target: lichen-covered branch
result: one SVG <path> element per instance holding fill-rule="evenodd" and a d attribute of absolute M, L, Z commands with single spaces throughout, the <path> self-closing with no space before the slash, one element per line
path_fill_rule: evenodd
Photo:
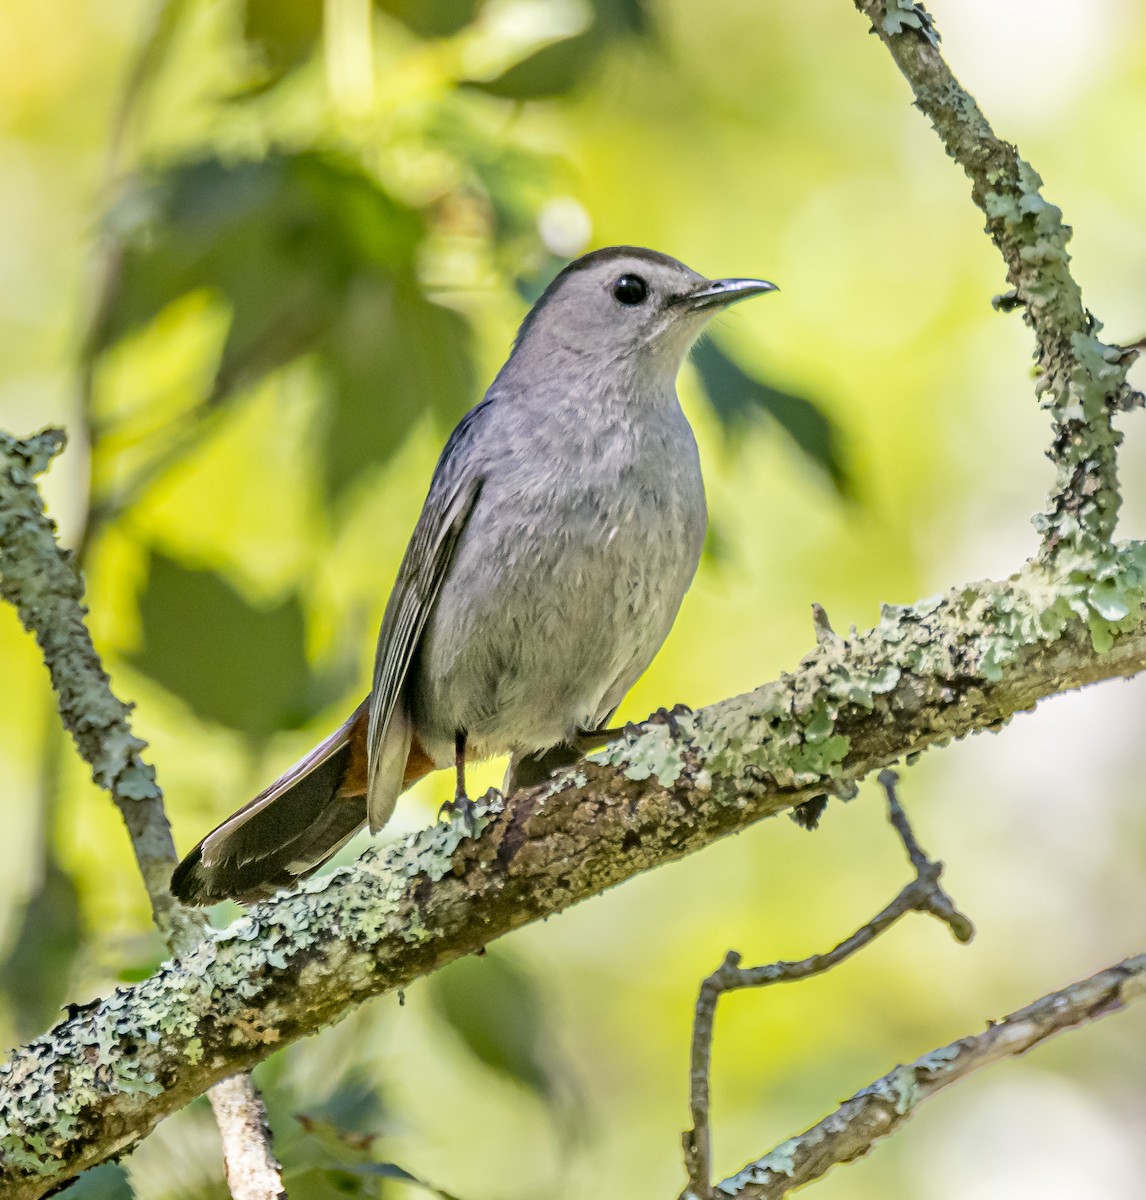
<path fill-rule="evenodd" d="M 1048 553 L 1101 554 L 1113 535 L 1120 503 L 1116 469 L 1116 449 L 1121 435 L 1112 427 L 1113 412 L 1130 405 L 1133 395 L 1125 374 L 1136 353 L 1102 343 L 1098 336 L 1101 326 L 1083 305 L 1080 289 L 1070 272 L 1067 246 L 1071 233 L 1059 209 L 1041 195 L 1042 179 L 1011 143 L 999 138 L 970 94 L 961 86 L 939 52 L 937 33 L 923 6 L 910 0 L 853 0 L 888 49 L 913 90 L 917 107 L 930 119 L 949 154 L 971 179 L 973 199 L 987 217 L 987 231 L 1004 259 L 1012 290 L 1007 305 L 1021 308 L 1036 337 L 1037 390 L 1055 425 L 1050 456 L 1058 468 L 1047 511 L 1037 521 Z"/>
<path fill-rule="evenodd" d="M 956 940 L 967 944 L 975 934 L 970 920 L 960 912 L 941 885 L 942 863 L 929 859 L 919 844 L 894 791 L 898 778 L 894 770 L 881 771 L 879 781 L 886 791 L 891 824 L 902 841 L 916 875 L 882 911 L 831 950 L 794 962 L 780 961 L 757 967 L 742 967 L 739 953 L 730 950 L 722 964 L 701 985 L 695 1011 L 690 1056 L 690 1111 L 694 1125 L 683 1136 L 684 1160 L 690 1183 L 680 1200 L 712 1200 L 710 1094 L 711 1052 L 717 1004 L 721 995 L 734 990 L 765 987 L 778 983 L 799 981 L 830 970 L 863 949 L 909 912 L 926 912 L 947 924 Z"/>
<path fill-rule="evenodd" d="M 850 1162 L 868 1153 L 875 1143 L 900 1128 L 926 1099 L 974 1072 L 1008 1057 L 1020 1055 L 1056 1034 L 1119 1011 L 1146 995 L 1146 955 L 1138 955 L 1063 989 L 988 1025 L 986 1030 L 951 1043 L 891 1072 L 856 1094 L 825 1119 L 717 1185 L 712 1195 L 733 1200 L 776 1200 L 820 1177 L 837 1164 Z M 687 1192 L 682 1200 L 694 1200 Z"/>
<path fill-rule="evenodd" d="M 58 700 L 61 717 L 84 760 L 90 764 L 94 781 L 111 795 L 127 826 L 160 932 L 176 950 L 190 947 L 200 938 L 201 919 L 179 906 L 168 890 L 168 880 L 177 857 L 153 768 L 141 757 L 145 744 L 131 733 L 127 707 L 115 697 L 84 622 L 83 583 L 70 555 L 56 541 L 54 525 L 47 516 L 34 479 L 64 447 L 64 432 L 49 428 L 23 442 L 0 432 L 0 595 L 13 604 L 24 627 L 34 634 L 42 651 Z"/>
<path fill-rule="evenodd" d="M 1113 557 L 1116 585 L 1131 608 L 1116 622 L 1094 607 L 1106 583 L 1082 576 L 1061 581 L 1036 563 L 1006 582 L 968 585 L 911 608 L 887 608 L 878 627 L 852 639 L 826 635 L 793 673 L 750 693 L 645 730 L 615 743 L 543 786 L 479 809 L 480 834 L 469 838 L 460 822 L 432 827 L 252 910 L 250 916 L 136 986 L 125 987 L 16 1052 L 0 1073 L 0 1194 L 13 1200 L 39 1196 L 75 1172 L 131 1147 L 161 1119 L 225 1076 L 247 1069 L 280 1047 L 315 1031 L 371 996 L 394 990 L 497 937 L 821 793 L 849 793 L 856 779 L 901 757 L 980 729 L 997 728 L 1041 697 L 1146 668 L 1146 547 L 1131 543 Z"/>
<path fill-rule="evenodd" d="M 174 953 L 189 953 L 204 937 L 208 927 L 201 914 L 181 908 L 167 886 L 177 858 L 154 769 L 142 759 L 144 744 L 131 733 L 127 707 L 115 697 L 87 629 L 82 601 L 83 584 L 73 558 L 60 547 L 34 480 L 64 447 L 63 431 L 48 429 L 23 442 L 0 432 L 0 594 L 14 605 L 24 626 L 37 636 L 58 698 L 61 717 L 98 784 L 110 793 L 125 821 L 158 928 Z M 233 1200 L 278 1200 L 285 1195 L 261 1100 L 248 1077 L 231 1078 L 211 1089 L 210 1099 L 222 1140 Z"/>

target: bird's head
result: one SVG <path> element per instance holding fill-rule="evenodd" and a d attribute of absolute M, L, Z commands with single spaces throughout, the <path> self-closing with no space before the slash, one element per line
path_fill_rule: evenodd
<path fill-rule="evenodd" d="M 578 360 L 589 368 L 625 363 L 645 374 L 652 372 L 674 378 L 686 353 L 712 315 L 739 300 L 776 290 L 775 284 L 758 279 L 742 278 L 708 279 L 667 255 L 639 247 L 619 246 L 593 251 L 572 262 L 557 275 L 523 321 L 516 340 L 514 357 L 531 360 L 540 367 L 550 360 Z"/>

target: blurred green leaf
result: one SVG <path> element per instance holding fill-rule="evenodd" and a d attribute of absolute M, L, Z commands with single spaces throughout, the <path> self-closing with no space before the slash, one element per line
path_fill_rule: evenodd
<path fill-rule="evenodd" d="M 0 987 L 10 1002 L 21 1036 L 28 1037 L 42 1031 L 57 1019 L 71 982 L 71 966 L 86 934 L 76 885 L 70 874 L 59 865 L 54 848 L 49 842 L 46 850 L 40 882 L 29 898 L 22 914 L 15 939 L 0 967 Z"/>
<path fill-rule="evenodd" d="M 435 38 L 452 36 L 474 20 L 482 0 L 374 0 L 377 7 L 404 24 L 420 37 Z"/>
<path fill-rule="evenodd" d="M 482 957 L 469 956 L 432 975 L 428 982 L 430 1004 L 480 1062 L 522 1084 L 548 1101 L 554 1097 L 556 1084 L 547 1050 L 546 1018 L 541 994 L 532 976 L 508 956 L 490 950 Z"/>
<path fill-rule="evenodd" d="M 262 608 L 250 603 L 223 577 L 211 571 L 194 569 L 153 550 L 149 556 L 148 581 L 138 601 L 144 645 L 129 658 L 134 667 L 185 701 L 200 718 L 221 723 L 244 734 L 253 744 L 261 744 L 275 731 L 302 726 L 332 699 L 331 688 L 313 675 L 304 656 L 305 626 L 302 606 L 297 594 Z"/>
<path fill-rule="evenodd" d="M 117 148 L 133 118 L 150 97 L 151 90 L 160 74 L 176 35 L 189 7 L 189 0 L 159 0 L 153 11 L 151 27 L 143 39 L 130 67 L 120 98 L 112 134 L 112 147 Z"/>
<path fill-rule="evenodd" d="M 98 353 L 152 320 L 168 305 L 187 293 L 205 289 L 225 299 L 232 314 L 210 398 L 216 403 L 305 354 L 319 362 L 328 392 L 325 454 L 321 471 L 329 498 L 338 499 L 367 467 L 384 464 L 421 413 L 436 410 L 450 423 L 473 402 L 469 327 L 460 316 L 427 300 L 416 281 L 416 257 L 426 230 L 422 214 L 398 203 L 356 165 L 326 154 L 276 152 L 264 160 L 230 163 L 212 157 L 174 165 L 128 195 L 111 212 L 109 228 L 122 247 L 120 270 L 92 330 L 91 345 Z"/>
<path fill-rule="evenodd" d="M 569 259 L 547 252 L 537 256 L 534 261 L 527 264 L 527 269 L 518 273 L 514 279 L 514 287 L 520 297 L 531 306 L 535 304 L 555 277 L 568 264 Z"/>
<path fill-rule="evenodd" d="M 521 250 L 520 242 L 534 248 L 538 243 L 537 224 L 538 210 L 562 185 L 565 175 L 565 164 L 555 157 L 541 153 L 536 147 L 507 144 L 482 120 L 474 119 L 474 106 L 456 101 L 442 106 L 435 115 L 428 131 L 434 142 L 455 158 L 465 171 L 467 192 L 474 189 L 489 206 L 493 219 L 491 232 L 504 251 L 507 241 L 514 244 L 509 256 L 512 260 Z"/>
<path fill-rule="evenodd" d="M 597 23 L 611 32 L 645 37 L 651 32 L 651 22 L 646 0 L 593 0 Z"/>
<path fill-rule="evenodd" d="M 500 98 L 520 101 L 551 98 L 566 94 L 586 82 L 598 57 L 611 42 L 627 37 L 646 37 L 653 31 L 644 0 L 593 0 L 593 22 L 581 33 L 544 46 L 511 66 L 495 79 L 466 81 L 463 85 Z"/>
<path fill-rule="evenodd" d="M 134 1193 L 124 1169 L 116 1163 L 105 1163 L 84 1172 L 69 1186 L 58 1194 L 67 1200 L 134 1200 Z"/>
<path fill-rule="evenodd" d="M 132 189 L 111 211 L 107 229 L 122 247 L 120 270 L 93 327 L 91 342 L 97 353 L 152 320 L 172 301 L 204 288 L 225 298 L 233 313 L 214 388 L 216 400 L 308 351 L 337 320 L 345 295 L 364 276 L 380 275 L 413 281 L 415 255 L 424 231 L 421 216 L 391 198 L 354 164 L 327 154 L 274 152 L 263 160 L 231 163 L 211 157 L 175 164 Z"/>
<path fill-rule="evenodd" d="M 380 1179 L 394 1179 L 427 1191 L 441 1200 L 459 1200 L 455 1196 L 412 1174 L 397 1164 L 390 1162 L 364 1162 L 341 1168 L 344 1172 L 369 1178 Z"/>
<path fill-rule="evenodd" d="M 545 46 L 518 62 L 494 79 L 467 81 L 465 86 L 500 98 L 518 101 L 551 98 L 567 93 L 584 81 L 602 45 L 600 30 L 594 26 L 584 32 Z"/>
<path fill-rule="evenodd" d="M 348 294 L 342 315 L 320 348 L 319 359 L 328 374 L 332 393 L 326 416 L 322 478 L 329 502 L 336 505 L 363 473 L 384 463 L 414 424 L 427 411 L 437 411 L 445 425 L 452 425 L 473 402 L 474 381 L 469 327 L 460 314 L 426 300 L 415 288 L 394 285 L 382 278 L 365 280 Z"/>
<path fill-rule="evenodd" d="M 839 495 L 851 499 L 855 498 L 854 482 L 843 449 L 839 428 L 813 401 L 782 390 L 749 374 L 724 352 L 711 336 L 696 345 L 693 357 L 705 393 L 727 433 L 734 435 L 741 432 L 761 415 L 771 418 L 789 435 L 806 458 L 826 474 Z"/>
<path fill-rule="evenodd" d="M 280 1092 L 288 1094 L 279 1098 L 295 1109 L 294 1117 L 300 1127 L 329 1151 L 367 1151 L 378 1136 L 377 1130 L 384 1120 L 386 1109 L 378 1078 L 368 1072 L 353 1070 L 333 1082 L 335 1089 L 316 1104 L 313 1097 L 308 1097 L 306 1112 L 298 1112 L 297 1107 L 304 1099 L 279 1080 L 276 1085 Z M 265 1068 L 260 1083 L 268 1077 Z"/>
<path fill-rule="evenodd" d="M 323 23 L 323 0 L 243 0 L 242 33 L 248 46 L 267 76 L 266 82 L 276 81 L 309 57 L 315 50 L 321 38 Z"/>

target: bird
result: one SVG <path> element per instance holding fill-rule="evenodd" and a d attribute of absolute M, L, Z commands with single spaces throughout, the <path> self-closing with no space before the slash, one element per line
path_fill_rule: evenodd
<path fill-rule="evenodd" d="M 465 782 L 466 763 L 509 753 L 508 790 L 534 780 L 608 736 L 608 721 L 664 642 L 699 563 L 708 519 L 697 443 L 678 400 L 675 378 L 709 318 L 737 301 L 777 290 L 768 280 L 705 277 L 666 254 L 636 246 L 614 246 L 585 253 L 560 271 L 524 317 L 508 358 L 481 401 L 464 415 L 445 444 L 384 611 L 369 694 L 342 725 L 270 786 L 203 838 L 175 869 L 170 887 L 180 901 L 197 906 L 228 898 L 251 904 L 312 874 L 365 825 L 375 834 L 388 821 L 402 792 L 433 769 L 455 769 L 456 800 L 442 807 L 473 819 Z"/>

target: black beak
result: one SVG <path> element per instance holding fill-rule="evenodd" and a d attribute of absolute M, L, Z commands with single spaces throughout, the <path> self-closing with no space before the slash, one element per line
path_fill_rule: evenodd
<path fill-rule="evenodd" d="M 756 279 L 738 278 L 704 281 L 695 289 L 680 296 L 677 301 L 694 311 L 717 307 L 724 307 L 740 300 L 778 290 L 777 286 L 770 282 Z"/>

